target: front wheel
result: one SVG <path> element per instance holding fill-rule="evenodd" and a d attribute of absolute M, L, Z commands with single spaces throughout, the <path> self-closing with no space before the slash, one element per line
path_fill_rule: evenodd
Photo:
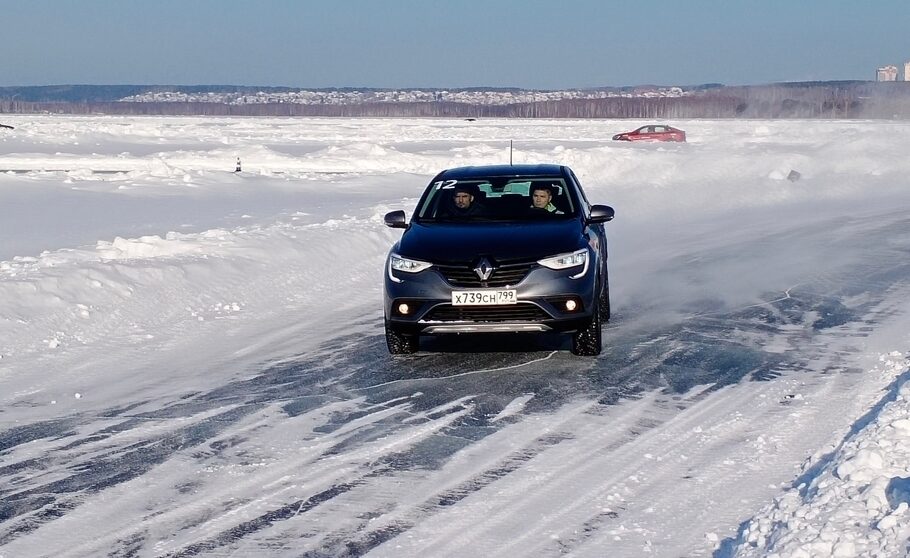
<path fill-rule="evenodd" d="M 408 354 L 412 354 L 418 352 L 419 342 L 419 337 L 416 335 L 406 335 L 395 330 L 386 320 L 385 325 L 385 333 L 387 345 L 389 353 L 393 355 Z"/>
<path fill-rule="evenodd" d="M 598 308 L 594 308 L 591 320 L 587 326 L 573 334 L 572 343 L 572 353 L 581 356 L 598 356 L 601 352 L 602 337 L 601 330 L 601 314 L 598 303 Z"/>
<path fill-rule="evenodd" d="M 604 322 L 609 322 L 611 315 L 610 300 L 609 289 L 608 285 L 603 288 L 603 289 L 600 295 L 599 300 L 599 311 L 600 319 Z"/>

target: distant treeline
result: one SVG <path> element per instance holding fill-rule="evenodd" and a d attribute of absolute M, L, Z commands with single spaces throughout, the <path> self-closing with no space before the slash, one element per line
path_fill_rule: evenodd
<path fill-rule="evenodd" d="M 98 103 L 113 102 L 126 97 L 143 94 L 172 92 L 190 94 L 205 94 L 209 93 L 254 95 L 258 93 L 296 93 L 302 88 L 268 86 L 204 85 L 52 85 L 50 86 L 16 86 L 0 87 L 0 99 L 17 99 L 21 101 L 36 102 Z M 306 91 L 326 93 L 337 92 L 430 91 L 434 89 L 408 88 L 367 88 L 341 87 L 339 88 L 307 88 Z M 518 92 L 525 91 L 520 88 L 504 87 L 467 87 L 445 89 L 451 92 Z M 606 87 L 591 89 L 595 91 L 613 91 L 618 93 L 634 91 L 637 87 Z M 694 88 L 717 87 L 721 84 L 706 84 Z"/>
<path fill-rule="evenodd" d="M 844 81 L 840 82 L 807 82 L 735 87 L 715 86 L 690 89 L 688 95 L 680 97 L 613 97 L 598 99 L 568 99 L 500 105 L 441 102 L 366 103 L 346 105 L 278 103 L 236 105 L 202 102 L 147 102 L 28 100 L 15 96 L 8 97 L 10 88 L 0 88 L 0 113 L 48 113 L 71 114 L 255 116 L 394 117 L 527 118 L 635 118 L 658 119 L 723 118 L 849 118 L 910 119 L 910 82 L 889 82 Z M 114 87 L 123 96 L 139 93 L 140 86 L 67 86 L 72 87 Z M 258 92 L 264 88 L 236 88 Z M 192 86 L 203 93 L 207 86 Z"/>

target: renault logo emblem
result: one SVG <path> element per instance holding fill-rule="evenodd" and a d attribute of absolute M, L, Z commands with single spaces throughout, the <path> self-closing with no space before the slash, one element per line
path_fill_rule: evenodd
<path fill-rule="evenodd" d="M 486 258 L 481 258 L 474 270 L 477 275 L 481 281 L 487 281 L 491 275 L 494 269 L 490 261 Z"/>

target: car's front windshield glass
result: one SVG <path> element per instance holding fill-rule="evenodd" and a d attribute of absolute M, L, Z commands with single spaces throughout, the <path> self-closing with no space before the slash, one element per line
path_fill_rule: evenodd
<path fill-rule="evenodd" d="M 541 219 L 559 219 L 574 216 L 576 210 L 562 177 L 536 177 L 498 177 L 483 179 L 458 180 L 454 179 L 437 181 L 430 185 L 418 212 L 418 220 L 423 221 L 521 221 Z"/>

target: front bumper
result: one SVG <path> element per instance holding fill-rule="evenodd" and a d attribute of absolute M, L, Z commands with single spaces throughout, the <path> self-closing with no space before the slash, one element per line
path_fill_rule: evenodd
<path fill-rule="evenodd" d="M 535 264 L 521 280 L 514 285 L 499 286 L 492 290 L 507 288 L 517 290 L 517 304 L 486 306 L 453 306 L 452 292 L 458 290 L 477 290 L 479 287 L 459 287 L 451 284 L 436 266 L 414 274 L 390 271 L 386 264 L 384 312 L 387 323 L 401 333 L 428 335 L 455 333 L 514 332 L 573 332 L 586 326 L 592 318 L 596 297 L 596 270 L 600 262 L 593 258 L 584 274 L 578 277 L 581 267 L 554 270 Z M 565 303 L 571 299 L 577 307 L 571 311 L 567 310 Z M 398 309 L 403 302 L 408 305 L 408 314 L 402 314 Z M 590 260 L 594 255 L 593 250 L 589 255 Z"/>

